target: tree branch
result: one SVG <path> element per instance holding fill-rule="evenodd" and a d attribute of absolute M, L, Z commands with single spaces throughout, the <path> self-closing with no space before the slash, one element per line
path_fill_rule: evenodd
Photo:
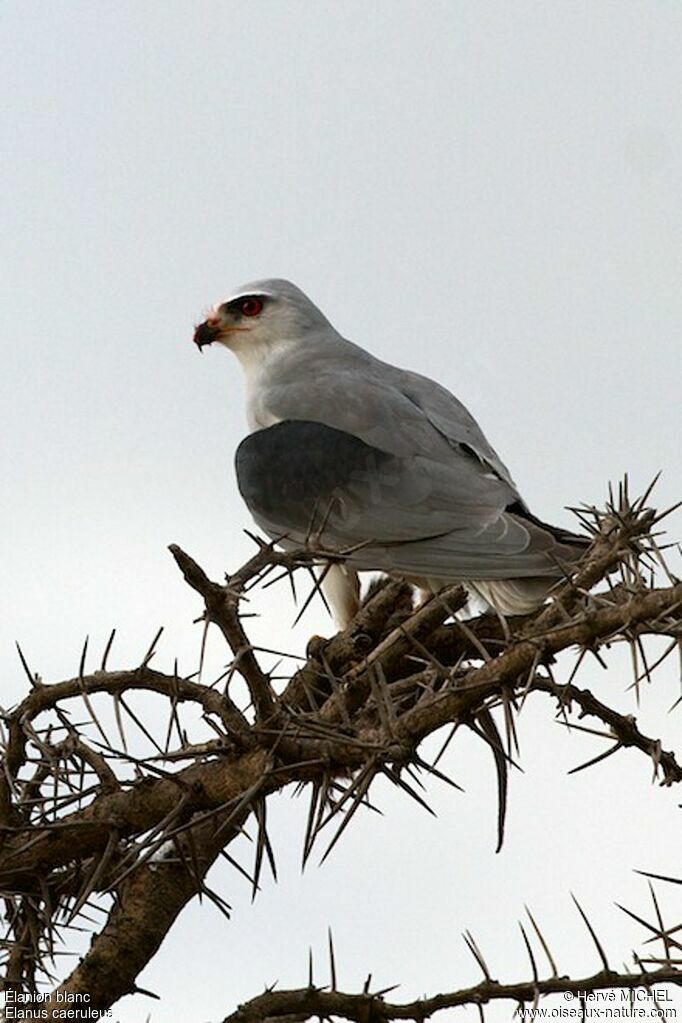
<path fill-rule="evenodd" d="M 413 1020 L 418 1023 L 444 1010 L 465 1006 L 482 1006 L 495 1001 L 511 1001 L 522 1004 L 535 1002 L 541 996 L 569 992 L 578 998 L 582 993 L 618 989 L 632 991 L 642 988 L 650 991 L 655 984 L 682 985 L 682 971 L 672 967 L 662 967 L 647 973 L 620 973 L 607 970 L 584 978 L 553 977 L 547 979 L 501 984 L 494 980 L 484 980 L 476 986 L 403 1003 L 386 1002 L 381 995 L 368 993 L 356 994 L 312 988 L 283 991 L 267 991 L 245 1003 L 224 1019 L 222 1023 L 261 1023 L 290 1016 L 303 1021 L 313 1017 L 326 1018 L 337 1017 L 361 1023 L 381 1023 L 392 1020 Z"/>
<path fill-rule="evenodd" d="M 58 921 L 75 919 L 98 892 L 115 899 L 87 954 L 58 990 L 90 995 L 90 1008 L 104 1009 L 135 988 L 136 979 L 189 899 L 201 892 L 225 909 L 220 897 L 205 886 L 206 871 L 252 816 L 256 827 L 253 888 L 265 861 L 275 865 L 266 822 L 266 797 L 293 783 L 309 786 L 310 805 L 302 858 L 306 861 L 321 831 L 334 817 L 338 824 L 325 856 L 364 804 L 379 774 L 428 809 L 424 796 L 412 784 L 421 771 L 455 784 L 418 754 L 421 741 L 446 724 L 469 726 L 494 751 L 500 789 L 500 823 L 521 695 L 537 692 L 602 721 L 613 744 L 584 767 L 631 746 L 645 753 L 666 786 L 682 781 L 682 769 L 674 754 L 640 731 L 633 716 L 622 714 L 576 684 L 556 685 L 550 667 L 557 654 L 575 648 L 579 660 L 619 639 L 639 648 L 644 635 L 666 635 L 670 652 L 682 636 L 682 585 L 667 574 L 671 584 L 654 590 L 645 580 L 639 563 L 656 547 L 650 531 L 658 518 L 622 493 L 620 503 L 605 514 L 591 511 L 594 542 L 575 575 L 558 586 L 549 604 L 525 618 L 504 620 L 490 614 L 462 621 L 458 616 L 466 594 L 453 586 L 414 610 L 410 588 L 399 580 L 377 586 L 348 629 L 329 640 L 311 639 L 307 659 L 278 696 L 255 655 L 239 612 L 244 595 L 278 569 L 285 575 L 320 562 L 321 552 L 279 552 L 267 543 L 223 585 L 212 581 L 195 561 L 175 545 L 170 549 L 188 584 L 203 597 L 206 620 L 217 624 L 247 685 L 253 710 L 245 713 L 228 694 L 194 680 L 154 671 L 148 665 L 156 640 L 141 665 L 131 670 L 84 673 L 85 649 L 77 677 L 47 686 L 24 665 L 32 689 L 16 709 L 4 716 L 7 732 L 0 786 L 0 884 L 7 910 L 7 986 L 34 989 L 46 955 L 51 957 Z M 365 1021 L 424 1018 L 442 1009 L 502 999 L 531 1002 L 544 994 L 681 982 L 682 972 L 669 951 L 675 944 L 655 902 L 658 923 L 646 925 L 665 946 L 653 974 L 617 974 L 607 969 L 583 980 L 561 977 L 539 980 L 525 932 L 534 980 L 505 986 L 492 979 L 472 939 L 468 942 L 486 976 L 482 985 L 409 1003 L 391 1004 L 380 993 L 346 994 L 312 988 L 262 994 L 228 1017 L 228 1021 L 338 1016 Z M 168 702 L 169 718 L 163 747 L 126 704 L 123 696 L 136 689 L 155 693 Z M 190 742 L 176 709 L 189 701 L 200 707 L 214 737 Z M 110 698 L 124 750 L 113 749 L 94 713 L 92 695 Z M 119 716 L 123 708 L 153 747 L 152 756 L 130 755 Z M 83 700 L 89 717 L 85 725 L 74 725 L 63 707 L 76 697 Z M 506 751 L 491 712 L 502 703 L 505 713 Z M 605 579 L 610 588 L 597 594 L 589 589 Z M 55 990 L 49 1011 L 58 1012 Z"/>

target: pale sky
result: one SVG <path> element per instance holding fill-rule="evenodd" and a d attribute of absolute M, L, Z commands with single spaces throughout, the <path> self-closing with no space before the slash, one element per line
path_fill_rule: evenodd
<path fill-rule="evenodd" d="M 438 379 L 467 404 L 508 466 L 536 515 L 571 526 L 567 504 L 603 502 L 608 482 L 628 471 L 636 492 L 660 469 L 659 507 L 679 500 L 682 288 L 682 7 L 679 2 L 531 2 L 356 0 L 4 2 L 1 7 L 3 351 L 2 394 L 2 705 L 12 705 L 26 690 L 14 639 L 47 682 L 74 675 L 85 635 L 98 653 L 116 625 L 113 667 L 138 663 L 160 623 L 167 627 L 156 662 L 159 669 L 195 670 L 201 637 L 198 599 L 186 588 L 165 547 L 179 542 L 216 578 L 237 568 L 254 548 L 242 531 L 252 525 L 236 489 L 231 459 L 246 429 L 239 367 L 227 352 L 210 350 L 199 360 L 190 335 L 207 307 L 245 280 L 282 275 L 301 285 L 340 331 L 381 357 Z M 235 909 L 230 926 L 210 905 L 191 905 L 138 983 L 163 995 L 161 1002 L 128 997 L 114 1011 L 121 1023 L 218 1020 L 268 983 L 304 984 L 309 946 L 322 962 L 328 925 L 333 928 L 342 986 L 358 990 L 370 970 L 379 986 L 401 983 L 396 999 L 466 986 L 480 979 L 459 934 L 471 928 L 500 981 L 529 975 L 516 922 L 527 902 L 545 927 L 562 971 L 591 974 L 599 966 L 569 897 L 571 889 L 593 916 L 618 967 L 644 935 L 612 902 L 648 914 L 646 886 L 632 868 L 679 874 L 679 793 L 651 788 L 649 767 L 640 755 L 624 753 L 591 772 L 568 777 L 566 771 L 603 747 L 554 726 L 550 704 L 538 699 L 521 717 L 523 775 L 513 777 L 506 847 L 495 857 L 494 771 L 480 742 L 461 740 L 448 764 L 467 794 L 432 788 L 437 821 L 391 793 L 375 792 L 386 816 L 357 819 L 324 867 L 299 871 L 306 807 L 284 795 L 271 808 L 281 880 L 266 884 L 251 908 L 247 885 L 226 867 L 210 879 Z M 635 709 L 625 657 L 607 674 L 590 665 L 581 680 L 679 750 L 680 716 L 664 716 L 680 689 L 671 669 Z M 268 591 L 254 634 L 272 646 L 301 651 L 310 632 L 332 630 L 320 607 L 291 636 L 292 605 L 285 587 Z M 218 671 L 227 654 L 212 636 L 208 663 Z M 669 522 L 675 539 L 682 533 L 680 515 Z"/>

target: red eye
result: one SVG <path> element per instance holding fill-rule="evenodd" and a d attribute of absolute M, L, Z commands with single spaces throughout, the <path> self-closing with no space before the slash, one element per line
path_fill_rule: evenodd
<path fill-rule="evenodd" d="M 263 302 L 258 297 L 249 297 L 242 300 L 239 306 L 239 309 L 242 315 L 249 317 L 257 316 L 262 310 L 263 306 Z"/>

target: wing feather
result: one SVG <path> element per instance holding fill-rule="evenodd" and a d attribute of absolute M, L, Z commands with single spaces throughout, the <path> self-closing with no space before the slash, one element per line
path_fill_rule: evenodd
<path fill-rule="evenodd" d="M 384 570 L 398 575 L 436 577 L 442 580 L 507 578 L 557 574 L 557 565 L 575 559 L 575 550 L 571 542 L 562 542 L 538 521 L 525 518 L 515 493 L 506 481 L 486 476 L 474 460 L 450 446 L 445 462 L 422 454 L 400 456 L 369 444 L 356 436 L 315 421 L 284 421 L 248 436 L 237 450 L 236 467 L 240 491 L 259 525 L 274 538 L 285 534 L 292 545 L 304 545 L 313 534 L 325 550 L 349 552 L 348 563 L 359 569 Z"/>

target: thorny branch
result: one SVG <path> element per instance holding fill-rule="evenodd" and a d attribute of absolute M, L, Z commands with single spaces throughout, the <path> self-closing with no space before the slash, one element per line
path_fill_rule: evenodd
<path fill-rule="evenodd" d="M 31 690 L 3 719 L 0 785 L 0 883 L 5 905 L 5 990 L 32 994 L 51 986 L 51 999 L 38 1004 L 53 1014 L 59 995 L 88 993 L 90 1009 L 103 1009 L 137 988 L 136 981 L 188 900 L 200 893 L 228 914 L 229 908 L 204 879 L 221 854 L 248 876 L 255 895 L 264 863 L 276 868 L 265 815 L 269 795 L 295 783 L 310 792 L 310 803 L 303 849 L 304 864 L 326 835 L 326 856 L 344 833 L 380 775 L 425 806 L 419 775 L 429 775 L 457 787 L 455 782 L 420 754 L 420 742 L 444 726 L 468 728 L 489 746 L 499 782 L 499 843 L 504 829 L 508 765 L 516 754 L 517 719 L 528 696 L 551 698 L 561 724 L 584 729 L 570 715 L 595 719 L 604 729 L 593 734 L 608 741 L 582 769 L 629 748 L 645 754 L 661 786 L 682 782 L 682 766 L 676 754 L 641 732 L 636 721 L 574 681 L 579 667 L 608 646 L 625 642 L 632 651 L 636 687 L 682 645 L 682 585 L 666 567 L 655 530 L 662 517 L 645 506 L 650 493 L 631 503 L 624 485 L 603 511 L 583 508 L 579 514 L 593 541 L 577 571 L 558 586 L 549 603 L 529 617 L 503 620 L 493 614 L 467 616 L 465 590 L 455 585 L 415 608 L 411 591 L 404 582 L 384 580 L 373 587 L 350 627 L 329 640 L 311 639 L 305 662 L 282 683 L 273 677 L 250 642 L 242 603 L 255 587 L 312 573 L 321 552 L 284 553 L 259 540 L 255 556 L 224 583 L 213 582 L 191 557 L 174 544 L 170 550 L 188 584 L 203 598 L 205 625 L 218 627 L 230 650 L 231 667 L 214 685 L 150 668 L 159 635 L 136 668 L 108 670 L 109 641 L 99 670 L 86 672 L 87 644 L 74 678 L 46 685 L 19 653 Z M 590 978 L 560 977 L 540 929 L 531 916 L 532 931 L 551 967 L 551 977 L 540 979 L 527 931 L 521 926 L 533 980 L 504 985 L 493 979 L 471 935 L 465 939 L 485 977 L 478 985 L 411 1003 L 389 1003 L 382 992 L 344 993 L 337 990 L 332 960 L 330 991 L 309 985 L 296 991 L 266 991 L 228 1016 L 226 1022 L 323 1017 L 357 1020 L 424 1019 L 441 1009 L 505 999 L 526 1003 L 555 992 L 682 983 L 682 945 L 675 935 L 681 928 L 665 926 L 652 889 L 655 911 L 651 922 L 626 909 L 660 946 L 658 955 L 637 959 L 639 973 L 614 973 L 585 913 L 579 908 L 604 969 Z M 92 910 L 106 913 L 86 955 L 60 984 L 54 979 L 56 944 Z M 150 693 L 168 708 L 164 736 L 159 740 L 135 708 L 135 694 Z M 255 828 L 255 860 L 250 874 L 226 850 L 250 822 Z M 575 666 L 566 682 L 555 680 L 556 657 L 577 650 Z M 643 646 L 648 637 L 666 638 L 665 651 L 650 665 Z M 251 699 L 242 708 L 232 683 L 236 673 L 243 679 Z M 493 712 L 503 710 L 504 739 Z M 86 723 L 73 723 L 74 706 Z"/>
<path fill-rule="evenodd" d="M 677 985 L 681 983 L 680 971 L 670 968 L 662 968 L 654 972 L 622 973 L 605 971 L 583 978 L 554 977 L 543 980 L 506 984 L 487 979 L 473 987 L 402 1003 L 387 1002 L 379 993 L 348 993 L 311 987 L 288 991 L 267 991 L 244 1004 L 224 1019 L 222 1023 L 259 1023 L 263 1020 L 325 1018 L 338 1018 L 364 1023 L 387 1023 L 392 1020 L 412 1020 L 419 1023 L 444 1010 L 471 1005 L 482 1007 L 495 1001 L 510 1001 L 518 1004 L 535 1003 L 541 995 L 569 992 L 575 995 L 607 989 L 650 989 L 654 984 L 671 983 Z"/>

